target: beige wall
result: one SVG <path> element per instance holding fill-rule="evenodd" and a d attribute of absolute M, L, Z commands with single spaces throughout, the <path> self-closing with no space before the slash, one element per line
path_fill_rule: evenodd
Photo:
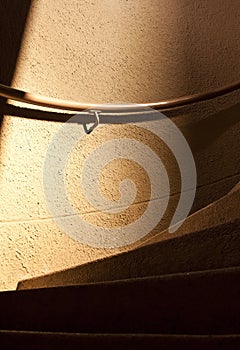
<path fill-rule="evenodd" d="M 14 87 L 44 95 L 65 99 L 95 102 L 151 102 L 219 87 L 239 79 L 240 36 L 239 31 L 239 1 L 141 0 L 111 0 L 97 1 L 59 0 L 53 1 L 35 0 L 31 7 L 13 82 Z M 55 271 L 118 252 L 120 248 L 115 250 L 99 249 L 74 241 L 57 226 L 47 208 L 43 194 L 42 177 L 43 162 L 52 137 L 62 126 L 58 123 L 5 116 L 1 129 L 0 198 L 0 289 L 12 289 L 22 279 Z M 199 187 L 193 210 L 200 208 L 226 192 L 238 180 L 240 151 L 238 145 L 240 129 L 238 121 L 239 107 L 230 108 L 239 100 L 239 93 L 234 93 L 229 96 L 172 113 L 168 113 L 182 130 L 192 148 L 196 163 Z M 117 199 L 119 194 L 115 189 L 115 168 L 122 167 L 117 173 L 120 179 L 132 175 L 138 187 L 142 189 L 147 179 L 131 166 L 115 163 L 102 180 L 102 192 L 108 198 Z M 117 126 L 107 125 L 105 134 L 95 137 L 93 132 L 90 142 L 78 145 L 83 155 L 107 137 Z M 130 218 L 136 218 L 142 213 L 148 195 L 147 186 L 144 192 L 139 191 L 138 202 L 132 208 Z M 77 207 L 86 213 L 89 209 L 82 204 L 71 185 L 74 181 L 71 172 L 67 186 Z M 179 196 L 175 196 L 163 223 L 157 229 L 166 228 Z M 119 225 L 119 220 L 126 223 L 127 216 L 105 220 L 108 227 Z M 175 179 L 174 166 L 168 166 L 172 169 L 173 187 L 179 191 L 179 179 Z M 102 216 L 100 212 L 94 212 L 91 220 L 100 222 Z M 124 134 L 126 127 L 118 125 L 118 132 Z M 165 154 L 164 162 L 168 163 L 170 156 Z M 107 178 L 109 187 L 103 185 Z"/>

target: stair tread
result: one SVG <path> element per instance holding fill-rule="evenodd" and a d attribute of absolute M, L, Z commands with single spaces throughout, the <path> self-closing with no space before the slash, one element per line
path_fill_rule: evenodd
<path fill-rule="evenodd" d="M 181 272 L 172 273 L 168 273 L 160 275 L 152 275 L 140 277 L 136 277 L 116 280 L 102 281 L 96 281 L 85 283 L 80 283 L 68 285 L 58 286 L 43 287 L 30 289 L 20 289 L 16 291 L 17 292 L 28 291 L 41 290 L 43 289 L 48 290 L 58 288 L 78 287 L 83 286 L 93 286 L 102 285 L 107 286 L 113 284 L 117 284 L 122 285 L 131 283 L 140 282 L 151 280 L 180 278 L 185 277 L 190 278 L 196 276 L 211 274 L 222 274 L 227 273 L 232 271 L 240 273 L 240 265 L 236 265 L 238 266 L 212 269 Z M 16 293 L 13 291 L 0 291 L 0 297 L 2 293 Z"/>
<path fill-rule="evenodd" d="M 239 253 L 240 245 L 240 218 L 227 223 L 192 233 L 187 234 L 179 237 L 161 241 L 110 257 L 95 261 L 62 271 L 32 279 L 19 282 L 18 289 L 26 289 L 76 284 L 102 281 L 106 281 L 165 274 L 222 268 L 240 265 L 240 257 Z"/>
<path fill-rule="evenodd" d="M 87 346 L 87 349 L 102 349 L 106 350 L 111 349 L 125 349 L 138 350 L 145 349 L 150 346 L 152 350 L 165 349 L 171 347 L 170 349 L 180 349 L 183 345 L 185 350 L 195 349 L 202 349 L 203 346 L 211 346 L 211 350 L 220 349 L 224 349 L 229 350 L 239 348 L 240 344 L 240 334 L 214 335 L 180 335 L 144 334 L 80 334 L 53 333 L 13 331 L 0 331 L 0 342 L 4 349 L 32 349 L 36 350 L 41 349 L 66 349 L 76 349 L 76 346 Z"/>
<path fill-rule="evenodd" d="M 240 213 L 238 208 L 238 204 L 240 199 L 240 183 L 237 183 L 232 190 L 222 197 L 215 201 L 204 207 L 192 214 L 187 218 L 176 232 L 175 235 L 177 237 L 193 232 L 195 232 L 206 229 L 223 224 L 236 219 L 240 219 Z M 142 245 L 150 244 L 158 242 L 164 239 L 167 239 L 171 237 L 171 234 L 169 234 L 168 229 L 166 229 L 143 243 Z"/>

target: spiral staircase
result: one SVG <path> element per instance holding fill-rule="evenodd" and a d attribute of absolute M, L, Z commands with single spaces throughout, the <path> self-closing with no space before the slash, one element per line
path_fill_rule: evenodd
<path fill-rule="evenodd" d="M 240 212 L 239 208 L 240 196 L 240 186 L 236 185 L 228 194 L 206 206 L 199 204 L 200 209 L 188 217 L 176 233 L 170 234 L 167 230 L 159 233 L 137 248 L 123 253 L 44 276 L 19 282 L 17 290 L 0 292 L 0 349 L 6 350 L 23 349 L 68 349 L 139 350 L 143 349 L 156 350 L 174 349 L 196 350 L 209 349 L 240 350 Z M 69 115 L 42 112 L 17 108 L 13 105 L 5 105 L 6 99 L 14 100 L 34 105 L 72 111 L 83 111 L 90 105 L 46 98 L 41 96 L 10 88 L 15 72 L 24 29 L 32 1 L 0 1 L 1 24 L 0 37 L 1 48 L 0 93 L 0 127 L 3 115 L 63 122 L 69 119 Z M 226 24 L 218 21 L 215 12 L 221 14 L 220 8 L 228 5 L 218 3 L 217 10 L 206 12 L 212 31 L 229 34 L 222 41 L 216 40 L 216 45 L 208 38 L 198 45 L 197 58 L 201 52 L 205 60 L 196 61 L 200 68 L 195 70 L 194 51 L 191 47 L 191 40 L 182 41 L 186 47 L 181 47 L 180 58 L 186 61 L 181 70 L 187 69 L 186 86 L 192 87 L 189 81 L 194 72 L 199 80 L 203 77 L 215 84 L 219 75 L 223 81 L 231 81 L 239 70 L 234 49 L 238 47 L 236 27 L 227 29 Z M 210 99 L 239 90 L 240 82 L 209 92 L 155 103 L 153 107 L 159 109 L 180 107 Z M 188 35 L 192 30 L 194 42 L 203 27 L 208 29 L 208 22 L 201 22 L 207 6 L 188 2 L 182 8 L 188 11 L 178 18 L 177 33 L 184 35 L 184 20 L 189 17 L 196 27 L 186 26 Z M 218 132 L 230 125 L 234 127 L 239 117 L 239 104 L 236 113 L 221 117 L 218 113 L 217 118 L 207 125 L 198 123 L 192 134 L 196 136 L 198 129 L 202 128 L 202 134 L 210 140 L 213 126 Z M 215 52 L 221 52 L 226 66 L 226 76 L 220 73 L 222 62 L 213 60 L 214 55 L 210 55 L 206 50 L 206 45 L 215 47 Z M 200 69 L 206 60 L 220 66 L 219 70 L 210 69 L 200 75 Z M 44 48 L 47 43 L 44 33 L 45 23 L 40 21 L 39 33 L 43 39 L 42 44 Z M 44 71 L 45 78 L 33 83 L 34 87 L 46 83 L 48 77 Z M 69 10 L 69 19 L 73 12 L 70 2 L 65 1 L 65 10 Z M 237 22 L 234 16 L 230 17 L 226 15 L 226 23 Z M 43 59 L 42 71 L 48 66 L 48 60 Z M 95 18 L 86 16 L 88 26 Z M 166 39 L 172 39 L 172 34 L 166 30 Z M 76 23 L 80 23 L 82 17 L 77 13 Z M 237 14 L 237 6 L 231 5 L 232 11 Z M 93 105 L 90 109 L 101 110 L 98 105 Z M 231 32 L 234 44 L 229 45 Z M 177 53 L 169 49 L 170 57 Z M 172 7 L 167 2 L 163 9 Z M 153 18 L 161 17 L 155 11 Z M 240 181 L 239 172 L 232 163 Z M 236 138 L 236 134 L 230 134 L 229 138 Z M 65 24 L 68 20 L 58 17 Z M 61 89 L 55 92 L 61 97 Z M 122 109 L 129 110 L 129 104 Z M 35 55 L 42 50 L 34 50 Z M 236 153 L 236 147 L 230 151 Z M 26 54 L 23 61 L 28 61 Z M 93 49 L 98 53 L 99 47 Z M 55 49 L 60 45 L 57 41 Z M 212 26 L 215 20 L 216 26 Z"/>
<path fill-rule="evenodd" d="M 107 258 L 41 277 L 20 282 L 17 291 L 0 292 L 1 311 L 0 316 L 0 339 L 1 349 L 72 349 L 81 348 L 86 349 L 203 349 L 240 349 L 240 304 L 239 300 L 240 290 L 240 220 L 237 208 L 240 197 L 238 185 L 229 194 L 188 217 L 181 229 L 174 238 L 164 231 L 136 249 Z"/>

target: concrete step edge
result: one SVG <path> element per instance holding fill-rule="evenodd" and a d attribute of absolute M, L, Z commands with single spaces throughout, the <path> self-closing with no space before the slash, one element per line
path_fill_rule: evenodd
<path fill-rule="evenodd" d="M 240 258 L 238 252 L 238 244 L 240 248 L 240 240 L 238 241 L 238 229 L 240 232 L 240 220 L 236 219 L 227 223 L 219 225 L 182 236 L 154 243 L 150 245 L 140 247 L 134 250 L 122 253 L 103 259 L 96 260 L 92 262 L 50 274 L 19 282 L 17 289 L 29 289 L 65 285 L 70 285 L 82 283 L 88 283 L 100 281 L 118 280 L 133 277 L 139 277 L 148 276 L 154 274 L 163 274 L 193 271 L 212 268 L 225 267 L 240 265 Z M 210 255 L 209 262 L 204 258 L 210 248 L 215 251 L 215 256 Z M 214 247 L 218 248 L 218 263 L 213 262 L 217 255 Z M 228 236 L 228 230 L 234 237 L 234 243 L 230 236 Z M 192 251 L 195 249 L 202 249 L 197 254 Z M 228 247 L 230 251 L 224 254 L 223 250 L 227 251 Z M 191 254 L 197 256 L 190 259 Z M 181 255 L 185 255 L 184 260 Z M 230 262 L 226 261 L 226 259 L 230 259 Z M 213 233 L 215 234 L 213 242 Z M 172 258 L 170 252 L 174 255 Z M 191 261 L 192 267 L 189 267 Z M 160 268 L 155 266 L 159 264 Z M 205 244 L 204 249 L 201 247 Z M 188 258 L 185 257 L 188 253 Z M 139 258 L 142 261 L 138 262 Z M 192 252 L 189 251 L 190 247 Z"/>

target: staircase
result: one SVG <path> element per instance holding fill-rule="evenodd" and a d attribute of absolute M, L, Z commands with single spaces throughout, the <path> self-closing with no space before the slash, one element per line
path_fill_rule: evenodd
<path fill-rule="evenodd" d="M 1 103 L 0 112 L 1 152 L 3 153 L 4 181 L 1 185 L 4 190 L 4 201 L 1 205 L 4 220 L 23 219 L 22 213 L 32 219 L 46 217 L 45 202 L 41 203 L 42 189 L 39 179 L 42 174 L 42 158 L 57 127 L 56 122 L 51 127 L 49 121 L 62 122 L 69 120 L 70 114 L 55 112 L 61 108 L 66 112 L 86 110 L 86 103 L 52 99 L 34 93 L 47 92 L 54 97 L 78 99 L 80 95 L 87 100 L 96 97 L 100 101 L 154 101 L 157 96 L 175 98 L 154 103 L 154 108 L 165 110 L 168 117 L 175 118 L 193 153 L 200 176 L 197 208 L 204 208 L 189 216 L 174 234 L 164 231 L 144 242 L 136 249 L 62 271 L 19 282 L 17 290 L 0 292 L 0 350 L 72 350 L 101 350 L 240 350 L 240 185 L 235 186 L 227 195 L 205 207 L 214 198 L 226 192 L 240 175 L 239 158 L 239 82 L 224 87 L 220 85 L 239 79 L 239 3 L 235 1 L 152 1 L 147 2 L 113 1 L 53 1 L 0 1 L 0 49 L 0 91 Z M 8 236 L 14 230 L 17 237 L 21 223 L 13 229 L 6 220 Z M 2 244 L 3 260 L 11 264 L 11 258 L 5 259 L 5 248 L 15 246 Z M 103 111 L 102 105 L 90 104 L 91 109 Z M 19 105 L 19 101 L 30 104 L 30 108 Z M 186 92 L 194 95 L 177 97 Z M 36 203 L 28 201 L 32 194 Z M 27 88 L 26 92 L 14 87 Z M 42 106 L 36 110 L 31 105 Z M 105 119 L 111 121 L 111 113 Z M 9 99 L 18 102 L 9 104 Z M 14 271 L 14 263 L 9 271 Z M 106 106 L 111 111 L 111 104 Z"/>
<path fill-rule="evenodd" d="M 163 232 L 144 245 L 134 250 L 49 275 L 20 282 L 17 291 L 0 292 L 0 349 L 6 349 L 129 349 L 133 350 L 150 349 L 218 349 L 235 350 L 240 348 L 240 220 L 237 213 L 233 213 L 233 202 L 237 203 L 239 194 L 237 187 L 226 196 L 189 217 L 175 238 Z"/>

